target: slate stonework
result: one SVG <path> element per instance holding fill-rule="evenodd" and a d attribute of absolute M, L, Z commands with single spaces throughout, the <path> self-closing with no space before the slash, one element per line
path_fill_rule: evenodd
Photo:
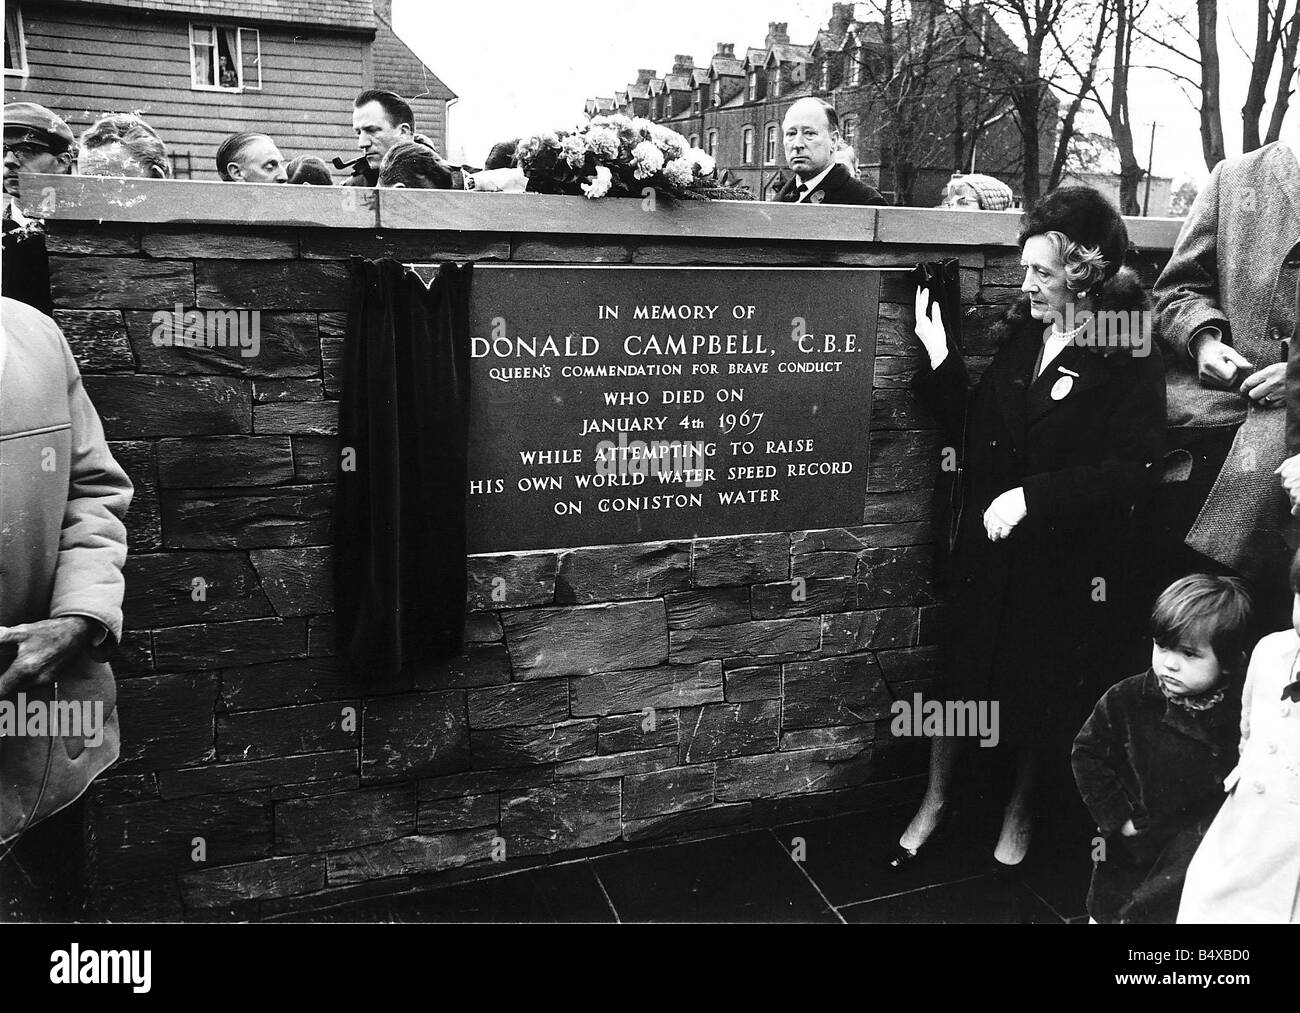
<path fill-rule="evenodd" d="M 930 586 L 930 494 L 940 442 L 932 419 L 913 401 L 908 384 L 921 363 L 905 283 L 889 278 L 880 310 L 867 493 L 855 523 L 835 528 L 473 556 L 467 562 L 466 648 L 459 658 L 422 661 L 390 679 L 349 669 L 334 657 L 330 546 L 349 254 L 562 263 L 893 263 L 960 255 L 965 348 L 976 376 L 993 353 L 993 325 L 1017 293 L 1018 252 L 994 247 L 862 249 L 862 244 L 680 239 L 546 235 L 75 221 L 48 223 L 56 310 L 117 457 L 137 487 L 128 523 L 126 630 L 113 660 L 123 732 L 122 760 L 93 786 L 101 853 L 98 901 L 107 918 L 252 918 L 404 888 L 453 869 L 497 871 L 492 850 L 504 842 L 507 860 L 737 827 L 911 800 L 925 763 L 924 749 L 887 736 L 889 696 L 933 685 L 945 615 Z M 260 310 L 261 355 L 245 358 L 235 349 L 155 347 L 150 339 L 154 311 L 176 306 Z M 196 869 L 189 854 L 195 834 L 208 844 L 207 865 Z M 1143 252 L 1144 278 L 1154 280 L 1164 254 Z"/>

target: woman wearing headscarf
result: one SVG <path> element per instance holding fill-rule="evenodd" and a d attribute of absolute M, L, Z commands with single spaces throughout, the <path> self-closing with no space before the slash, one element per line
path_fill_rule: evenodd
<path fill-rule="evenodd" d="M 945 699 L 994 705 L 1000 745 L 1016 749 L 1015 780 L 993 856 L 1004 865 L 1017 865 L 1028 851 L 1040 761 L 1050 755 L 1068 771 L 1068 747 L 1107 677 L 1124 672 L 1108 660 L 1124 626 L 1127 554 L 1134 511 L 1147 497 L 1164 444 L 1165 410 L 1162 360 L 1151 348 L 1145 295 L 1134 272 L 1123 267 L 1128 245 L 1125 223 L 1114 207 L 1091 187 L 1054 190 L 1022 219 L 1019 240 L 1024 277 L 1021 297 L 999 325 L 1000 348 L 980 380 L 974 383 L 960 353 L 949 346 L 942 315 L 923 288 L 918 292 L 916 330 L 929 358 L 913 381 L 917 396 L 935 412 L 959 457 L 948 548 L 951 552 L 949 626 L 941 650 L 941 688 Z M 960 744 L 948 727 L 932 740 L 928 788 L 888 863 L 895 869 L 910 867 L 953 806 L 949 795 Z"/>

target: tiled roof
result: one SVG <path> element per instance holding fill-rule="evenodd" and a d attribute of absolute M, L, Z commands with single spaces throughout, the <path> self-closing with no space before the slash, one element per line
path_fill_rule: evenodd
<path fill-rule="evenodd" d="M 719 76 L 744 76 L 744 66 L 740 60 L 718 56 L 714 56 L 711 65 L 711 70 Z"/>
<path fill-rule="evenodd" d="M 653 97 L 658 95 L 665 90 L 665 83 L 664 79 L 658 78 L 654 78 L 649 81 L 648 86 L 649 94 Z"/>
<path fill-rule="evenodd" d="M 838 38 L 823 29 L 819 31 L 818 36 L 813 47 L 813 51 L 838 52 L 841 48 L 843 42 L 843 38 Z"/>
<path fill-rule="evenodd" d="M 776 44 L 771 47 L 768 58 L 774 55 L 781 62 L 809 62 L 811 47 L 804 45 L 782 44 Z"/>
<path fill-rule="evenodd" d="M 77 6 L 94 7 L 110 7 L 185 15 L 195 15 L 252 22 L 290 23 L 369 31 L 375 29 L 376 21 L 371 0 L 65 0 Z"/>
<path fill-rule="evenodd" d="M 648 88 L 645 86 L 637 84 L 629 84 L 626 93 L 629 99 L 644 99 L 649 97 Z"/>
<path fill-rule="evenodd" d="M 619 90 L 615 92 L 614 103 L 616 107 L 621 107 L 626 105 L 629 99 L 628 91 Z"/>
<path fill-rule="evenodd" d="M 372 50 L 372 59 L 374 86 L 395 92 L 408 99 L 429 97 L 438 100 L 449 100 L 458 97 L 415 54 L 400 38 L 381 14 L 376 13 L 377 30 Z"/>
<path fill-rule="evenodd" d="M 671 91 L 690 91 L 693 86 L 693 75 L 689 74 L 678 74 L 676 75 L 670 75 L 665 78 L 666 87 Z"/>
<path fill-rule="evenodd" d="M 710 74 L 708 70 L 703 68 L 695 68 L 693 71 L 693 82 L 696 87 L 709 84 L 710 79 Z"/>

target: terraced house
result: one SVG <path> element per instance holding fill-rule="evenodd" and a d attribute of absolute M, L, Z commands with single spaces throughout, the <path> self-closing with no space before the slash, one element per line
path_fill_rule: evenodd
<path fill-rule="evenodd" d="M 447 150 L 447 108 L 457 97 L 392 30 L 391 0 L 234 0 L 217 5 L 203 0 L 27 0 L 5 5 L 4 102 L 34 101 L 58 112 L 78 133 L 105 112 L 139 111 L 168 142 L 177 177 L 216 180 L 214 155 L 223 137 L 239 131 L 261 131 L 273 135 L 286 157 L 312 153 L 325 158 L 356 153 L 350 108 L 355 95 L 370 86 L 392 90 L 411 100 L 419 129 Z"/>
<path fill-rule="evenodd" d="M 909 8 L 900 2 L 893 7 L 910 16 L 889 21 L 856 19 L 854 3 L 834 3 L 828 23 L 809 44 L 792 43 L 787 23 L 771 22 L 762 45 L 738 52 L 734 43 L 721 43 L 704 67 L 688 54 L 675 55 L 671 72 L 661 78 L 655 69 L 639 69 L 636 80 L 610 96 L 588 99 L 587 116 L 617 112 L 650 118 L 676 129 L 718 159 L 719 169 L 769 200 L 787 181 L 780 127 L 788 107 L 800 97 L 823 96 L 840 112 L 842 135 L 858 152 L 861 176 L 899 204 L 933 205 L 954 170 L 988 172 L 1015 184 L 1020 175 L 1022 140 L 1007 86 L 986 72 L 989 52 L 1005 54 L 1005 64 L 1013 64 L 1019 49 L 982 6 L 974 3 L 963 15 L 950 12 L 937 0 L 913 0 Z M 1048 165 L 1056 143 L 1057 101 L 1049 92 L 1044 98 L 1040 138 L 1040 164 Z"/>

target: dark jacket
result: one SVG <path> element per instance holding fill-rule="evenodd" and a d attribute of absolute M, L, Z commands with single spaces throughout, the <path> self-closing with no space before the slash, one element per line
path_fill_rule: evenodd
<path fill-rule="evenodd" d="M 877 190 L 854 177 L 844 165 L 836 163 L 819 185 L 805 199 L 805 203 L 818 204 L 884 206 L 886 202 Z M 801 181 L 796 174 L 778 194 L 777 202 L 796 203 L 796 193 Z"/>
<path fill-rule="evenodd" d="M 1095 863 L 1087 910 L 1099 922 L 1130 921 L 1174 922 L 1188 861 L 1223 800 L 1223 782 L 1238 760 L 1240 689 L 1231 686 L 1220 703 L 1206 711 L 1193 711 L 1167 701 L 1152 670 L 1114 685 L 1104 694 L 1075 739 L 1071 760 L 1080 795 L 1106 839 L 1105 859 Z M 1131 818 L 1139 834 L 1125 838 L 1117 831 Z"/>
<path fill-rule="evenodd" d="M 2 264 L 0 275 L 3 279 L 3 295 L 27 304 L 51 317 L 53 310 L 50 285 L 49 264 L 44 232 L 39 221 L 30 220 L 21 226 L 6 212 L 3 217 Z"/>
<path fill-rule="evenodd" d="M 354 187 L 376 187 L 378 183 L 379 172 L 377 168 L 371 169 L 368 164 L 363 164 L 358 171 L 354 171 L 352 175 L 340 185 Z"/>
<path fill-rule="evenodd" d="M 1065 749 L 1102 688 L 1094 683 L 1121 637 L 1126 618 L 1147 608 L 1125 600 L 1133 512 L 1149 495 L 1164 445 L 1165 410 L 1162 362 L 1159 355 L 1133 356 L 1127 350 L 1068 345 L 1035 382 L 1031 377 L 1046 326 L 1031 319 L 1027 297 L 1013 306 L 1000 326 L 1000 349 L 974 387 L 961 355 L 951 352 L 936 371 L 926 362 L 912 383 L 919 398 L 936 414 L 961 468 L 950 519 L 936 518 L 938 529 L 953 531 L 950 624 L 943 646 L 945 691 L 949 698 L 999 700 L 1004 739 L 1039 738 Z M 1002 492 L 1023 487 L 1028 513 L 1007 539 L 991 543 L 982 522 L 986 509 Z M 1100 309 L 1131 310 L 1147 306 L 1139 280 L 1131 271 L 1122 271 L 1099 290 Z"/>

